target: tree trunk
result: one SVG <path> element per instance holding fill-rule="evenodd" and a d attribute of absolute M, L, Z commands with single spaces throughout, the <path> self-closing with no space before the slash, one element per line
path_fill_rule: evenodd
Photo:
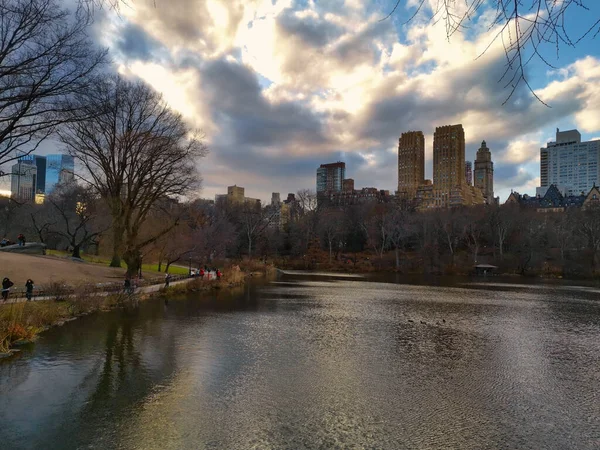
<path fill-rule="evenodd" d="M 395 251 L 396 267 L 397 271 L 400 267 L 400 262 L 399 251 L 398 246 L 395 246 Z"/>
<path fill-rule="evenodd" d="M 158 264 L 158 272 L 161 272 L 162 270 L 162 259 L 159 259 Z"/>
<path fill-rule="evenodd" d="M 78 245 L 73 245 L 72 257 L 80 259 L 80 246 Z"/>
<path fill-rule="evenodd" d="M 123 245 L 123 237 L 124 231 L 122 227 L 113 224 L 113 253 L 110 265 L 110 267 L 121 267 L 121 256 Z"/>
<path fill-rule="evenodd" d="M 332 256 L 332 243 L 330 239 L 329 241 L 329 261 L 331 264 Z"/>
<path fill-rule="evenodd" d="M 127 275 L 133 277 L 137 276 L 141 267 L 141 256 L 139 250 L 129 250 L 124 253 L 123 258 L 127 265 Z"/>
<path fill-rule="evenodd" d="M 248 236 L 248 256 L 250 260 L 252 253 L 252 240 L 250 236 Z"/>
<path fill-rule="evenodd" d="M 165 273 L 168 273 L 171 263 L 172 262 L 167 262 L 165 268 Z"/>

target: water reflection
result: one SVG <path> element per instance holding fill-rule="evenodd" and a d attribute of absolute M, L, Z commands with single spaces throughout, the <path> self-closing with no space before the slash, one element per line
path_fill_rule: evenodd
<path fill-rule="evenodd" d="M 47 333 L 26 355 L 0 364 L 0 414 L 3 448 L 142 448 L 146 449 L 215 448 L 598 448 L 600 432 L 598 393 L 600 389 L 600 305 L 588 289 L 556 289 L 551 287 L 489 286 L 457 280 L 427 286 L 397 278 L 367 280 L 294 274 L 266 286 L 256 285 L 201 297 L 146 302 L 136 309 L 87 317 Z"/>

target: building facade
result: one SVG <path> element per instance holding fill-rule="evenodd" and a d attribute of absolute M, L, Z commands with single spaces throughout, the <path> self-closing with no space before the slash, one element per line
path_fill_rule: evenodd
<path fill-rule="evenodd" d="M 469 186 L 473 185 L 473 173 L 472 162 L 470 161 L 466 161 L 465 166 L 465 180 L 467 185 Z"/>
<path fill-rule="evenodd" d="M 18 160 L 18 162 L 11 167 L 11 197 L 23 201 L 34 201 L 35 199 L 37 184 L 37 167 L 33 160 Z"/>
<path fill-rule="evenodd" d="M 465 136 L 462 124 L 452 125 L 437 127 L 434 134 L 433 153 L 433 184 L 442 207 L 450 206 L 450 193 L 452 189 L 466 187 L 465 168 Z"/>
<path fill-rule="evenodd" d="M 557 129 L 555 142 L 548 142 L 546 147 L 540 149 L 540 187 L 536 194 L 543 196 L 550 185 L 555 185 L 562 194 L 567 196 L 578 195 L 589 192 L 593 186 L 600 184 L 600 140 L 581 142 L 581 135 L 577 130 L 561 131 Z"/>
<path fill-rule="evenodd" d="M 424 182 L 424 167 L 425 151 L 424 136 L 422 131 L 410 131 L 401 134 L 398 147 L 398 184 L 397 195 L 403 198 L 415 198 L 418 189 Z"/>
<path fill-rule="evenodd" d="M 36 194 L 45 194 L 46 175 L 47 165 L 47 160 L 45 156 L 30 154 L 19 157 L 18 161 L 28 162 L 35 165 L 37 169 Z"/>
<path fill-rule="evenodd" d="M 495 203 L 493 185 L 493 163 L 490 149 L 487 147 L 485 139 L 478 150 L 475 162 L 474 181 L 474 186 L 480 189 L 487 204 Z"/>
<path fill-rule="evenodd" d="M 317 195 L 329 192 L 340 192 L 343 188 L 343 181 L 345 178 L 345 162 L 335 162 L 337 163 L 323 164 L 316 170 L 316 179 Z"/>
<path fill-rule="evenodd" d="M 219 194 L 215 195 L 215 203 L 225 202 L 229 205 L 239 205 L 248 204 L 257 205 L 259 208 L 261 203 L 260 199 L 250 198 L 245 196 L 245 188 L 236 185 L 232 186 L 227 186 L 227 194 Z"/>
<path fill-rule="evenodd" d="M 57 184 L 62 183 L 69 182 L 74 179 L 74 159 L 72 156 L 64 154 L 53 154 L 46 156 L 46 166 L 45 187 L 44 192 L 46 195 L 51 194 Z"/>
<path fill-rule="evenodd" d="M 596 205 L 600 204 L 600 192 L 597 187 L 593 186 L 588 193 L 581 193 L 577 195 L 563 195 L 561 191 L 554 185 L 550 185 L 543 196 L 539 195 L 534 196 L 522 195 L 517 192 L 511 192 L 505 203 L 507 205 L 517 205 L 524 208 L 533 209 L 537 211 L 546 213 L 563 212 L 568 209 L 575 208 L 585 209 L 594 207 Z"/>

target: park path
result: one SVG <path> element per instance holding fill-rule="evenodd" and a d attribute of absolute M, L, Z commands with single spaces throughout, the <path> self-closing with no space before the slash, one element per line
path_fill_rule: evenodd
<path fill-rule="evenodd" d="M 154 293 L 159 291 L 166 284 L 163 282 L 135 288 L 134 293 L 139 294 Z M 9 297 L 8 301 L 4 303 L 0 301 L 0 305 L 2 304 L 17 303 L 26 302 L 26 298 L 22 296 L 23 292 L 19 292 L 18 296 Z M 182 279 L 177 279 L 170 282 L 170 286 L 174 286 L 179 284 L 183 284 L 191 281 L 197 279 L 197 277 L 186 277 Z M 116 290 L 112 289 L 112 290 L 102 292 L 102 291 L 92 293 L 95 295 L 105 296 L 117 294 L 123 292 L 122 290 Z M 47 296 L 41 295 L 32 297 L 32 301 L 43 301 L 54 300 L 56 296 L 45 295 Z M 66 297 L 70 297 L 76 294 L 71 294 Z"/>

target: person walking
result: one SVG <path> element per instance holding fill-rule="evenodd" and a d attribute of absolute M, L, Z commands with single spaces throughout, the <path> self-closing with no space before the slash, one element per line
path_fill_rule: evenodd
<path fill-rule="evenodd" d="M 19 234 L 17 238 L 19 247 L 20 246 L 24 246 L 25 244 L 25 237 L 22 233 L 20 234 Z"/>
<path fill-rule="evenodd" d="M 130 278 L 131 277 L 126 277 L 124 283 L 124 290 L 126 294 L 130 295 L 132 294 L 134 289 L 133 288 L 132 282 Z"/>
<path fill-rule="evenodd" d="M 8 299 L 10 288 L 15 284 L 7 277 L 5 277 L 2 282 L 2 297 L 3 301 L 7 301 Z"/>
<path fill-rule="evenodd" d="M 168 288 L 171 280 L 171 276 L 168 272 L 165 277 L 165 288 Z"/>
<path fill-rule="evenodd" d="M 32 279 L 28 279 L 26 282 L 25 286 L 26 288 L 26 297 L 27 301 L 31 301 L 32 300 L 34 285 L 34 283 Z"/>

